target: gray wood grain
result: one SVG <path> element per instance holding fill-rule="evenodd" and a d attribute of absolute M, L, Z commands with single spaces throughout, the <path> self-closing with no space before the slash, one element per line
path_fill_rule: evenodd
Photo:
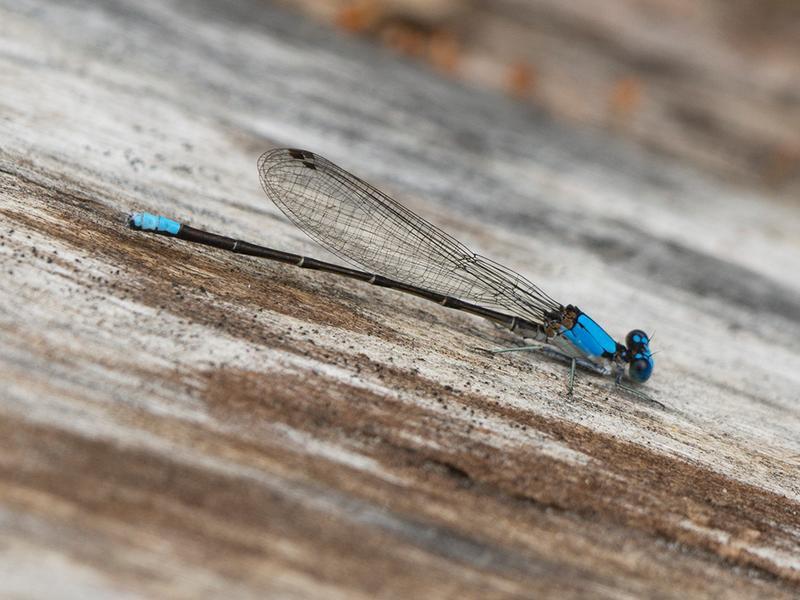
<path fill-rule="evenodd" d="M 225 596 L 337 597 L 528 596 L 792 597 L 800 578 L 799 456 L 800 218 L 788 207 L 719 183 L 597 134 L 570 130 L 496 95 L 469 89 L 260 2 L 48 2 L 0 1 L 0 434 L 0 554 L 0 590 L 4 595 Z M 487 358 L 473 347 L 516 343 L 512 336 L 474 318 L 392 292 L 128 231 L 123 220 L 131 209 L 157 211 L 201 227 L 290 251 L 329 258 L 287 223 L 259 190 L 256 156 L 274 144 L 310 148 L 368 179 L 479 251 L 524 273 L 559 300 L 579 305 L 621 338 L 635 326 L 656 332 L 657 368 L 649 389 L 667 411 L 615 393 L 608 381 L 580 373 L 574 397 L 567 397 L 565 366 L 534 355 Z"/>

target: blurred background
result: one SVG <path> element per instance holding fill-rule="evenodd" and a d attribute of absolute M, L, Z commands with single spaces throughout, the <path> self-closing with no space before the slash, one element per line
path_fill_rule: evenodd
<path fill-rule="evenodd" d="M 355 35 L 367 37 L 385 47 L 468 84 L 501 90 L 557 119 L 609 132 L 693 165 L 729 181 L 767 191 L 780 198 L 795 201 L 800 193 L 800 2 L 793 0 L 613 0 L 595 1 L 528 0 L 278 0 L 282 4 Z"/>

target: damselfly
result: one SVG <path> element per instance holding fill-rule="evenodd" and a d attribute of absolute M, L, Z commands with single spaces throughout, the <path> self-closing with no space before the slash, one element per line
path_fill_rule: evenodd
<path fill-rule="evenodd" d="M 544 350 L 571 361 L 569 388 L 571 394 L 576 364 L 600 374 L 613 375 L 616 383 L 639 396 L 648 397 L 622 384 L 627 370 L 627 378 L 640 384 L 650 378 L 654 365 L 649 336 L 638 328 L 627 334 L 624 345 L 616 341 L 588 315 L 572 304 L 560 304 L 523 276 L 491 260 L 476 254 L 452 237 L 374 187 L 322 157 L 309 151 L 294 149 L 274 149 L 263 154 L 257 162 L 261 183 L 267 195 L 289 219 L 315 241 L 345 261 L 366 270 L 359 270 L 222 236 L 181 224 L 168 218 L 147 213 L 135 213 L 127 220 L 133 229 L 163 234 L 187 241 L 340 275 L 419 296 L 447 307 L 468 312 L 499 324 L 538 344 L 494 351 Z"/>

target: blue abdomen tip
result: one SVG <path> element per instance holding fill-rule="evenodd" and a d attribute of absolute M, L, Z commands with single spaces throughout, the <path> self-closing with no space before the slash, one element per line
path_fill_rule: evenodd
<path fill-rule="evenodd" d="M 181 224 L 175 221 L 162 216 L 154 215 L 150 213 L 143 212 L 141 213 L 134 213 L 129 216 L 128 223 L 131 228 L 144 231 L 150 231 L 172 235 L 177 235 L 181 228 Z"/>

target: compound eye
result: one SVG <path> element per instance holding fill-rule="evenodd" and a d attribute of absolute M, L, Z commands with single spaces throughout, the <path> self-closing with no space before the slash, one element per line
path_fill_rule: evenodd
<path fill-rule="evenodd" d="M 653 370 L 653 365 L 652 361 L 639 357 L 641 358 L 636 358 L 629 364 L 629 375 L 632 380 L 639 382 L 643 382 L 650 378 Z"/>
<path fill-rule="evenodd" d="M 640 348 L 640 347 L 649 343 L 649 339 L 647 335 L 644 331 L 636 329 L 628 333 L 626 337 L 626 346 L 630 349 Z"/>

